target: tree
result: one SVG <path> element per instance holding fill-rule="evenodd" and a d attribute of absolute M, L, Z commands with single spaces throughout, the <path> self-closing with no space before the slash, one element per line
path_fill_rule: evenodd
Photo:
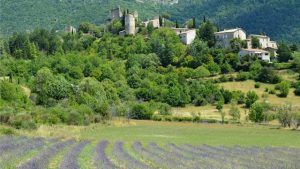
<path fill-rule="evenodd" d="M 90 24 L 86 22 L 84 23 L 80 23 L 78 30 L 80 33 L 80 31 L 84 33 L 89 33 L 90 29 Z"/>
<path fill-rule="evenodd" d="M 174 27 L 179 28 L 179 24 L 177 19 L 176 22 L 176 26 Z"/>
<path fill-rule="evenodd" d="M 294 93 L 298 96 L 300 96 L 300 82 L 299 82 L 295 84 L 295 89 Z"/>
<path fill-rule="evenodd" d="M 199 30 L 198 31 L 198 38 L 199 36 L 200 40 L 202 40 L 206 42 L 207 42 L 207 43 L 209 47 L 213 47 L 215 45 L 216 41 L 214 33 L 216 32 L 216 28 L 211 22 L 207 21 L 205 22 L 203 22 L 200 26 Z"/>
<path fill-rule="evenodd" d="M 140 119 L 150 120 L 153 114 L 153 112 L 147 105 L 143 104 L 136 104 L 134 105 L 133 105 L 131 109 L 130 118 L 135 119 L 137 119 L 142 120 Z"/>
<path fill-rule="evenodd" d="M 252 48 L 256 49 L 257 48 L 261 48 L 261 46 L 260 42 L 258 38 L 253 36 L 251 39 L 251 44 L 252 42 L 251 46 L 252 44 Z"/>
<path fill-rule="evenodd" d="M 18 86 L 14 84 L 7 81 L 0 81 L 0 99 L 1 99 L 5 100 L 9 102 L 13 101 L 15 102 L 22 98 L 24 95 L 24 94 L 21 88 Z"/>
<path fill-rule="evenodd" d="M 196 28 L 196 19 L 197 18 L 193 17 L 193 23 L 192 21 L 193 25 L 192 23 L 192 28 Z"/>
<path fill-rule="evenodd" d="M 230 110 L 229 111 L 229 115 L 233 117 L 231 118 L 235 121 L 239 121 L 241 117 L 239 108 L 234 104 L 232 104 Z"/>
<path fill-rule="evenodd" d="M 293 44 L 290 46 L 290 50 L 293 52 L 295 52 L 299 50 L 298 45 L 297 44 Z"/>
<path fill-rule="evenodd" d="M 249 91 L 246 96 L 246 99 L 245 103 L 247 108 L 250 108 L 252 105 L 253 104 L 259 99 L 258 95 L 253 91 Z"/>
<path fill-rule="evenodd" d="M 176 65 L 181 57 L 182 59 L 186 52 L 186 47 L 181 42 L 179 38 L 174 31 L 168 28 L 160 28 L 162 29 L 158 29 L 154 30 L 151 36 L 149 43 L 151 47 L 151 50 L 154 54 L 155 52 L 160 59 L 160 60 L 163 66 L 167 66 L 170 64 Z"/>
<path fill-rule="evenodd" d="M 280 91 L 280 92 L 279 96 L 282 97 L 287 97 L 289 93 L 290 86 L 289 82 L 285 81 L 280 82 L 282 83 L 277 84 L 276 88 Z"/>
<path fill-rule="evenodd" d="M 262 82 L 275 84 L 281 82 L 281 78 L 279 76 L 275 71 L 274 68 L 267 67 L 263 67 L 265 68 L 262 68 L 259 74 L 257 75 L 256 80 Z"/>
<path fill-rule="evenodd" d="M 278 55 L 277 58 L 279 62 L 288 62 L 291 58 L 292 60 L 292 53 L 290 49 L 287 45 L 282 43 L 282 44 L 279 45 L 277 52 Z"/>
<path fill-rule="evenodd" d="M 235 38 L 230 41 L 231 48 L 233 51 L 233 52 L 237 53 L 243 48 L 247 48 L 247 44 L 246 41 L 244 41 L 239 38 Z"/>
<path fill-rule="evenodd" d="M 270 107 L 271 106 L 266 103 L 253 103 L 255 104 L 251 105 L 249 116 L 249 119 L 254 122 L 258 122 L 258 123 L 268 120 L 268 118 L 266 118 L 267 112 L 270 108 Z"/>
<path fill-rule="evenodd" d="M 218 102 L 216 108 L 220 114 L 221 116 L 222 124 L 224 124 L 225 120 L 225 114 L 226 116 L 225 111 L 223 111 L 224 102 L 225 101 L 221 100 L 219 101 Z"/>
<path fill-rule="evenodd" d="M 289 128 L 291 127 L 293 118 L 294 118 L 294 114 L 293 110 L 292 105 L 288 104 L 284 104 L 284 105 L 278 107 L 277 111 L 277 115 L 278 119 L 282 126 L 283 127 L 289 127 Z"/>

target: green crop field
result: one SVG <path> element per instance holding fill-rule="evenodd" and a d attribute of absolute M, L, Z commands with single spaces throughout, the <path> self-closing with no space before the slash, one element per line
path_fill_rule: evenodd
<path fill-rule="evenodd" d="M 132 120 L 128 121 L 124 120 L 115 120 L 109 124 L 104 125 L 98 124 L 87 126 L 86 127 L 61 125 L 55 126 L 41 126 L 38 130 L 28 131 L 18 130 L 17 132 L 22 135 L 38 137 L 37 136 L 48 138 L 54 137 L 66 139 L 87 140 L 95 143 L 100 140 L 106 139 L 112 142 L 121 141 L 128 143 L 132 143 L 136 141 L 140 141 L 144 143 L 155 142 L 159 144 L 173 143 L 178 144 L 189 144 L 198 145 L 205 144 L 230 146 L 234 145 L 251 146 L 283 146 L 300 147 L 300 138 L 299 131 L 296 131 L 284 129 L 278 129 L 278 126 L 274 125 L 266 126 L 250 124 L 240 125 L 205 124 L 186 123 L 168 122 L 140 121 Z"/>

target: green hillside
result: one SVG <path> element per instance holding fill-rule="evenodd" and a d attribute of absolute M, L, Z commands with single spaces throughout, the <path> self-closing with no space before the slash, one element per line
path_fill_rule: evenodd
<path fill-rule="evenodd" d="M 265 32 L 273 38 L 279 41 L 283 40 L 293 42 L 300 42 L 300 1 L 292 0 L 225 0 L 179 0 L 179 4 L 168 5 L 168 1 L 146 0 L 141 1 L 133 0 L 29 0 L 25 1 L 13 0 L 0 0 L 0 33 L 3 36 L 16 31 L 32 30 L 33 28 L 40 27 L 61 29 L 67 24 L 77 25 L 81 22 L 87 21 L 92 22 L 97 24 L 104 23 L 109 9 L 120 5 L 124 8 L 128 8 L 134 10 L 138 10 L 143 19 L 162 13 L 170 13 L 173 20 L 178 19 L 182 24 L 187 18 L 196 17 L 200 21 L 204 15 L 215 22 L 221 29 L 231 27 L 242 27 L 246 29 L 248 33 L 258 33 Z"/>

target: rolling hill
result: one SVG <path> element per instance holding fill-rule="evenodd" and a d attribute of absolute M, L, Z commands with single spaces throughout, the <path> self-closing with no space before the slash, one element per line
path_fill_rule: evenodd
<path fill-rule="evenodd" d="M 98 24 L 104 23 L 109 9 L 119 5 L 123 8 L 128 8 L 134 10 L 138 10 L 142 19 L 146 19 L 161 13 L 167 13 L 171 14 L 173 20 L 177 19 L 182 23 L 187 19 L 193 17 L 197 17 L 198 24 L 205 14 L 205 16 L 216 23 L 220 29 L 232 27 L 243 27 L 249 33 L 258 33 L 265 32 L 277 41 L 281 40 L 300 43 L 300 1 L 294 0 L 202 0 L 110 0 L 28 0 L 24 1 L 14 0 L 0 0 L 0 36 L 5 36 L 13 32 L 31 30 L 37 27 L 41 27 L 49 29 L 61 29 L 68 24 L 77 25 L 81 22 L 89 21 Z"/>

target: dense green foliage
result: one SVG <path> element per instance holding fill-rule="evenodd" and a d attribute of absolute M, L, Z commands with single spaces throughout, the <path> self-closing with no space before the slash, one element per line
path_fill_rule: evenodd
<path fill-rule="evenodd" d="M 240 27 L 244 28 L 249 33 L 259 33 L 263 32 L 270 36 L 274 39 L 279 41 L 281 40 L 299 42 L 300 33 L 298 29 L 300 23 L 299 18 L 300 13 L 299 6 L 300 2 L 293 0 L 270 0 L 266 1 L 232 0 L 223 1 L 217 0 L 203 1 L 205 0 L 192 0 L 187 2 L 183 0 L 179 0 L 179 4 L 167 5 L 153 3 L 153 0 L 148 0 L 144 3 L 134 0 L 102 0 L 98 1 L 90 0 L 29 0 L 25 1 L 13 0 L 0 0 L 0 9 L 1 15 L 0 30 L 0 36 L 17 31 L 31 30 L 38 27 L 50 29 L 63 29 L 66 24 L 77 25 L 82 22 L 91 22 L 99 25 L 106 22 L 108 10 L 122 4 L 122 8 L 136 9 L 141 15 L 142 19 L 146 19 L 159 14 L 171 15 L 171 19 L 174 21 L 177 19 L 179 23 L 184 23 L 187 19 L 196 18 L 196 24 L 201 22 L 204 15 L 217 24 L 219 28 Z"/>
<path fill-rule="evenodd" d="M 230 91 L 219 87 L 214 83 L 238 80 L 239 81 L 251 79 L 266 83 L 281 83 L 281 78 L 276 72 L 276 64 L 281 64 L 274 60 L 275 64 L 266 63 L 253 57 L 240 58 L 237 53 L 239 48 L 244 46 L 237 40 L 233 41 L 230 49 L 215 48 L 213 34 L 217 30 L 213 23 L 206 19 L 197 30 L 196 40 L 190 45 L 185 45 L 181 42 L 179 37 L 172 29 L 165 27 L 151 30 L 143 27 L 136 36 L 118 36 L 116 30 L 123 26 L 120 20 L 113 20 L 109 25 L 107 30 L 89 23 L 80 23 L 80 31 L 76 33 L 70 33 L 50 31 L 43 29 L 37 29 L 29 33 L 16 33 L 2 42 L 3 51 L 0 58 L 0 106 L 0 122 L 11 125 L 17 128 L 35 128 L 39 124 L 56 124 L 63 123 L 71 125 L 86 125 L 93 123 L 105 122 L 115 116 L 136 119 L 144 119 L 201 122 L 200 117 L 182 118 L 170 116 L 170 107 L 183 107 L 190 104 L 197 106 L 212 105 L 216 106 L 222 116 L 224 122 L 223 104 L 229 104 L 233 103 L 244 104 L 246 108 L 250 108 L 260 98 L 255 92 L 251 91 L 246 94 L 241 91 Z M 240 113 L 238 109 L 233 107 L 230 113 L 234 121 L 239 121 Z M 287 96 L 286 83 L 278 84 L 282 96 Z M 299 68 L 296 56 L 292 61 L 295 68 Z M 236 72 L 237 77 L 228 74 Z M 256 122 L 262 121 L 251 119 Z"/>

